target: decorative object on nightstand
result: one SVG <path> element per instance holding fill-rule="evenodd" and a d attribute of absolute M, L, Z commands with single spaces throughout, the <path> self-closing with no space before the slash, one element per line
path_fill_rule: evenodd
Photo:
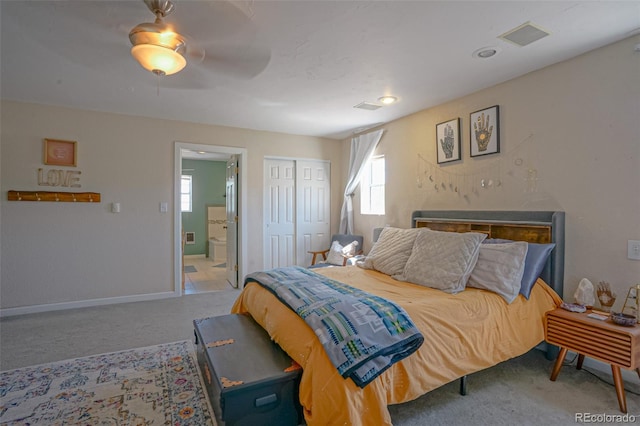
<path fill-rule="evenodd" d="M 590 312 L 576 313 L 558 308 L 552 311 L 547 312 L 545 323 L 545 339 L 548 343 L 559 346 L 561 348 L 549 380 L 555 381 L 558 376 L 568 350 L 578 353 L 577 369 L 581 369 L 585 356 L 610 364 L 620 409 L 623 413 L 627 413 L 626 398 L 620 368 L 635 370 L 640 378 L 640 327 L 626 327 L 618 325 L 607 319 L 603 320 L 589 317 Z"/>
<path fill-rule="evenodd" d="M 636 316 L 637 318 L 637 322 L 640 323 L 640 298 L 637 296 L 640 295 L 640 284 L 636 285 L 629 288 L 629 289 L 622 308 L 621 313 L 624 313 Z"/>
<path fill-rule="evenodd" d="M 614 323 L 624 326 L 631 327 L 636 325 L 637 320 L 635 315 L 626 314 L 621 312 L 619 313 L 612 312 L 610 317 Z"/>
<path fill-rule="evenodd" d="M 580 305 L 587 307 L 593 307 L 595 303 L 595 293 L 593 284 L 587 278 L 583 278 L 580 282 L 576 291 L 574 294 L 575 302 Z"/>
<path fill-rule="evenodd" d="M 611 308 L 614 304 L 616 300 L 617 295 L 612 291 L 608 282 L 604 281 L 600 281 L 597 287 L 597 293 L 598 299 L 601 305 L 601 309 L 606 312 L 610 312 Z"/>

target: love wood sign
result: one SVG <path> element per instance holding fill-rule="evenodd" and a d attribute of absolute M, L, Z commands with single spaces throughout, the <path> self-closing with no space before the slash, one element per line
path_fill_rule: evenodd
<path fill-rule="evenodd" d="M 38 179 L 37 181 L 39 186 L 44 186 L 77 188 L 81 187 L 80 180 L 81 171 L 72 170 L 74 171 L 59 169 L 51 169 L 45 172 L 44 168 L 38 168 Z"/>

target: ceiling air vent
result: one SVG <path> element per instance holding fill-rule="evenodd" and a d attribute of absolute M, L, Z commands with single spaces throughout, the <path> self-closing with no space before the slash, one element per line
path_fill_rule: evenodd
<path fill-rule="evenodd" d="M 527 22 L 499 36 L 498 38 L 505 40 L 522 47 L 528 45 L 549 35 L 550 33 L 531 23 L 532 22 Z"/>
<path fill-rule="evenodd" d="M 354 108 L 356 108 L 366 110 L 376 110 L 382 107 L 383 106 L 372 103 L 364 101 L 354 106 Z"/>

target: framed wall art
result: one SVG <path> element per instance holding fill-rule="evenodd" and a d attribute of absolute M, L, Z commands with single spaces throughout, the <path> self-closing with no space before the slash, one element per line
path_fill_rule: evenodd
<path fill-rule="evenodd" d="M 460 118 L 456 118 L 436 125 L 437 162 L 439 164 L 462 159 L 461 158 L 460 127 Z"/>
<path fill-rule="evenodd" d="M 473 157 L 497 153 L 500 153 L 499 134 L 499 106 L 496 105 L 491 107 L 471 113 L 470 116 L 470 156 Z"/>
<path fill-rule="evenodd" d="M 73 141 L 69 141 L 52 139 L 44 139 L 44 164 L 49 165 L 73 167 L 77 167 L 77 142 Z"/>

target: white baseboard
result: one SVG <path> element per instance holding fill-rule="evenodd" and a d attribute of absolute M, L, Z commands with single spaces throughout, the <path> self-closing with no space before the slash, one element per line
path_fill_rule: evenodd
<path fill-rule="evenodd" d="M 115 297 L 77 301 L 37 305 L 0 309 L 0 318 L 3 317 L 52 311 L 80 308 L 113 304 L 135 302 L 163 299 L 181 296 L 180 292 L 172 291 L 174 292 L 167 292 Z"/>

